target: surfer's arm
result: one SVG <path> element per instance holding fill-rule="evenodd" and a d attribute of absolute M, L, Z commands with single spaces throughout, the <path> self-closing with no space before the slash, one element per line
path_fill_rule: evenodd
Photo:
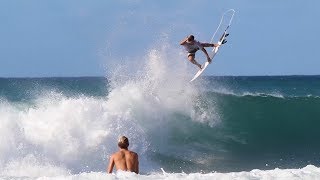
<path fill-rule="evenodd" d="M 181 41 L 180 44 L 180 45 L 184 45 L 188 39 L 188 37 L 187 37 Z"/>
<path fill-rule="evenodd" d="M 217 47 L 220 45 L 218 44 L 206 43 L 202 43 L 200 44 L 204 47 Z"/>
<path fill-rule="evenodd" d="M 114 164 L 114 157 L 112 156 L 111 155 L 110 160 L 107 171 L 108 173 L 112 173 L 115 162 Z"/>
<path fill-rule="evenodd" d="M 206 50 L 206 49 L 202 47 L 201 49 L 207 57 L 207 59 L 210 59 L 209 55 Z"/>
<path fill-rule="evenodd" d="M 213 47 L 217 47 L 221 45 L 218 44 L 213 44 Z"/>

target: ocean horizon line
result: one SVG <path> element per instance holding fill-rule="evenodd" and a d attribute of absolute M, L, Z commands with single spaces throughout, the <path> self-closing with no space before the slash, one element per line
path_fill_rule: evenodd
<path fill-rule="evenodd" d="M 13 77 L 7 76 L 0 76 L 0 79 L 34 79 L 53 78 L 109 78 L 106 76 L 94 76 L 86 75 L 84 76 L 11 76 Z M 295 74 L 291 75 L 206 75 L 202 76 L 202 78 L 204 77 L 208 78 L 206 77 L 313 77 L 320 76 L 320 74 L 310 74 L 304 75 Z"/>

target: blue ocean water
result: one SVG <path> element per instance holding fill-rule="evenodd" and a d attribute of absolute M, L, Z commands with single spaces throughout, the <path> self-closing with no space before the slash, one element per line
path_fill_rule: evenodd
<path fill-rule="evenodd" d="M 320 135 L 318 128 L 320 124 L 320 76 L 299 76 L 221 77 L 209 76 L 200 78 L 194 83 L 188 83 L 189 77 L 169 78 L 160 73 L 132 78 L 116 76 L 110 77 L 41 78 L 0 78 L 0 177 L 4 179 L 35 179 L 40 177 L 90 179 L 107 177 L 113 179 L 128 177 L 134 179 L 180 179 L 189 178 L 193 179 L 232 178 L 258 179 L 271 177 L 291 179 L 307 178 L 314 179 L 320 175 L 320 146 L 318 142 Z M 110 154 L 117 150 L 116 141 L 121 134 L 129 137 L 130 148 L 140 155 L 140 175 L 121 173 L 110 175 L 104 174 Z"/>

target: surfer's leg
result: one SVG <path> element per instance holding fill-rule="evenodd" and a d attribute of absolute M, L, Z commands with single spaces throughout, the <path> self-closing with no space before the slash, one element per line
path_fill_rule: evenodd
<path fill-rule="evenodd" d="M 193 54 L 189 54 L 188 56 L 188 60 L 192 63 L 196 65 L 201 69 L 202 69 L 201 64 L 198 63 L 195 59 L 195 55 Z"/>

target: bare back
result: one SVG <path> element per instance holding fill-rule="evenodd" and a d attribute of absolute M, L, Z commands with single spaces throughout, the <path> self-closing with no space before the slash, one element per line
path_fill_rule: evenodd
<path fill-rule="evenodd" d="M 134 172 L 138 174 L 139 172 L 139 164 L 138 157 L 137 153 L 130 151 L 126 149 L 120 149 L 119 151 L 115 153 L 111 156 L 109 165 L 108 170 L 108 172 L 111 174 L 114 164 L 117 170 L 128 171 Z"/>

